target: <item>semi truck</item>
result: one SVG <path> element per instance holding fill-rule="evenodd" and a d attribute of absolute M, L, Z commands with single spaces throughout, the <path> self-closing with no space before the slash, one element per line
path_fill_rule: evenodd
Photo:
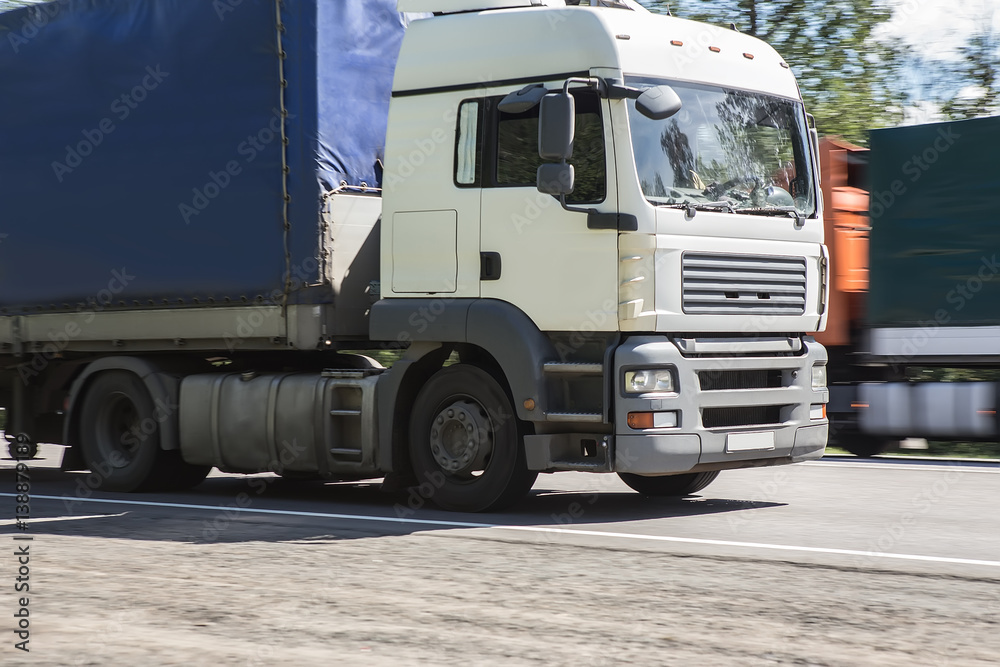
<path fill-rule="evenodd" d="M 807 333 L 824 328 L 828 283 L 816 136 L 789 65 L 767 44 L 737 31 L 650 13 L 632 0 L 381 0 L 329 2 L 316 0 L 65 0 L 0 15 L 0 226 L 0 395 L 12 437 L 65 445 L 64 469 L 89 469 L 103 489 L 130 492 L 192 487 L 212 470 L 340 480 L 383 479 L 386 487 L 415 489 L 441 509 L 493 511 L 524 498 L 540 472 L 615 473 L 643 495 L 681 496 L 699 491 L 725 469 L 787 464 L 821 457 L 827 441 L 826 351 Z"/>
<path fill-rule="evenodd" d="M 875 130 L 870 133 L 870 149 L 832 138 L 821 141 L 825 221 L 833 262 L 828 328 L 816 336 L 829 350 L 831 442 L 860 456 L 878 455 L 908 437 L 947 441 L 996 441 L 998 437 L 996 368 L 1000 367 L 1000 262 L 1000 237 L 996 225 L 996 193 L 1000 191 L 1000 169 L 985 148 L 1000 142 L 1000 116 Z"/>

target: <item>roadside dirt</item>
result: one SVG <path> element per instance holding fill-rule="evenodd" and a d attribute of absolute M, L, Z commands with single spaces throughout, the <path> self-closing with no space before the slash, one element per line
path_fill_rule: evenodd
<path fill-rule="evenodd" d="M 123 516 L 35 524 L 32 548 L 30 655 L 15 650 L 9 630 L 0 651 L 2 665 L 244 665 L 699 665 L 995 665 L 1000 654 L 1000 586 L 994 581 L 831 568 L 780 562 L 662 554 L 647 551 L 502 539 L 484 531 L 450 530 L 375 537 L 348 523 L 318 528 L 267 516 L 234 519 L 214 543 L 201 540 L 205 515 L 152 516 L 127 513 Z M 3 617 L 16 603 L 4 582 Z M 8 580 L 15 567 L 9 555 L 2 566 Z"/>

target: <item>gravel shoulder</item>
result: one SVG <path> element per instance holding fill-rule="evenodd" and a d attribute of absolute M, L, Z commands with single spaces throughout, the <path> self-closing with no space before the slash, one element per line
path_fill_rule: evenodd
<path fill-rule="evenodd" d="M 994 665 L 1000 652 L 1000 585 L 996 580 L 818 566 L 770 560 L 661 553 L 615 547 L 524 541 L 481 530 L 377 534 L 355 525 L 303 526 L 272 517 L 239 517 L 228 526 L 224 541 L 200 542 L 189 537 L 201 531 L 205 516 L 128 512 L 121 516 L 36 524 L 32 546 L 31 654 L 14 651 L 10 638 L 0 650 L 2 665 L 318 665 L 333 662 L 349 665 L 687 665 Z M 15 605 L 10 593 L 3 595 L 5 609 Z"/>

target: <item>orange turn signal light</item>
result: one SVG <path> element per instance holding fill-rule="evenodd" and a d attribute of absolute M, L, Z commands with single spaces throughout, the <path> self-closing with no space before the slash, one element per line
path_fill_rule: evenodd
<path fill-rule="evenodd" d="M 630 412 L 627 417 L 627 423 L 630 428 L 635 429 L 649 429 L 654 427 L 653 414 L 652 412 Z"/>

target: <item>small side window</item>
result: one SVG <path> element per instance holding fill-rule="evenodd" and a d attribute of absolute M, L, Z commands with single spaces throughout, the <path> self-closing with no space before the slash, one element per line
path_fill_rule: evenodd
<path fill-rule="evenodd" d="M 456 141 L 455 180 L 456 185 L 461 186 L 478 187 L 481 182 L 481 171 L 482 153 L 481 130 L 482 104 L 480 100 L 468 100 L 462 102 L 459 108 Z"/>

